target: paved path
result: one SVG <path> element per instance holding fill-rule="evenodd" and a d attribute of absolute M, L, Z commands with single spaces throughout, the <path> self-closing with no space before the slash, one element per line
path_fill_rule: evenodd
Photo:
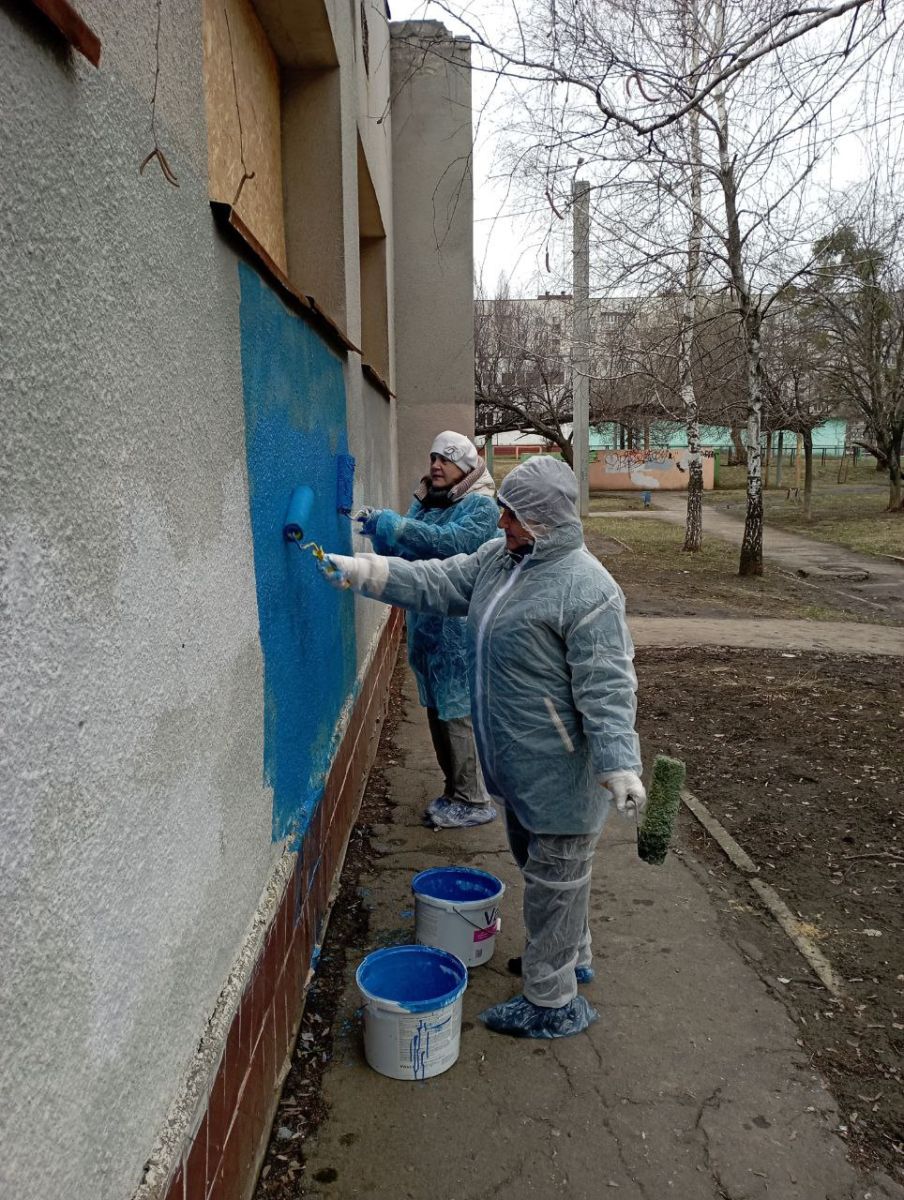
<path fill-rule="evenodd" d="M 894 656 L 904 656 L 904 628 L 851 622 L 825 622 L 761 618 L 753 619 L 668 618 L 633 616 L 629 614 L 629 624 L 636 647 L 688 647 L 713 646 L 798 651 L 822 651 L 838 654 Z"/>
<path fill-rule="evenodd" d="M 420 811 L 437 789 L 436 768 L 425 721 L 409 676 L 404 714 L 397 736 L 402 760 L 386 767 L 395 809 L 392 824 L 378 827 L 377 854 L 359 889 L 373 911 L 366 943 L 349 947 L 345 990 L 336 1024 L 332 1059 L 323 1080 L 328 1117 L 306 1145 L 306 1197 L 334 1200 L 551 1200 L 563 1195 L 572 1200 L 769 1200 L 901 1200 L 904 1192 L 889 1180 L 869 1178 L 846 1160 L 836 1104 L 798 1046 L 796 1028 L 782 1004 L 738 948 L 726 940 L 717 900 L 707 891 L 705 874 L 673 854 L 660 869 L 639 862 L 630 826 L 612 819 L 598 854 L 590 908 L 598 976 L 585 992 L 602 1017 L 585 1035 L 552 1042 L 519 1041 L 490 1033 L 475 1019 L 483 1008 L 519 990 L 503 967 L 508 956 L 521 952 L 521 882 L 506 848 L 501 822 L 475 830 L 433 833 L 420 826 Z M 489 868 L 507 883 L 494 960 L 472 971 L 465 997 L 460 1059 L 447 1073 L 421 1083 L 393 1081 L 371 1071 L 363 1061 L 354 968 L 364 953 L 380 945 L 414 940 L 410 880 L 417 870 L 455 862 Z"/>
<path fill-rule="evenodd" d="M 813 582 L 831 584 L 841 595 L 870 604 L 888 615 L 904 619 L 904 565 L 894 560 L 859 553 L 841 546 L 817 541 L 804 535 L 785 531 L 766 525 L 764 532 L 764 557 L 787 571 Z M 591 512 L 592 517 L 620 520 L 640 518 L 658 520 L 677 525 L 685 524 L 686 496 L 678 493 L 658 493 L 655 500 L 655 508 L 637 511 Z M 743 519 L 704 506 L 704 536 L 714 536 L 740 546 L 743 532 Z"/>

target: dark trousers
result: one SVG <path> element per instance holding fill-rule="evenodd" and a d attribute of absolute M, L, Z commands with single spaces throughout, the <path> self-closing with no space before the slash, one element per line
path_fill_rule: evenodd
<path fill-rule="evenodd" d="M 444 777 L 444 795 L 451 800 L 477 805 L 486 805 L 488 801 L 474 743 L 472 724 L 469 717 L 450 720 L 442 720 L 435 709 L 427 708 L 428 723 L 438 764 Z"/>

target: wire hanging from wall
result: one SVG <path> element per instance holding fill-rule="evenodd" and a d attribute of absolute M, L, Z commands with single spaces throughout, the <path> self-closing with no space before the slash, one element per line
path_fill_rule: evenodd
<path fill-rule="evenodd" d="M 153 159 L 157 159 L 162 173 L 166 181 L 173 187 L 179 187 L 179 181 L 159 144 L 156 127 L 156 108 L 160 71 L 160 45 L 162 0 L 156 0 L 155 72 L 154 86 L 151 104 L 151 130 L 154 146 L 139 166 L 139 174 L 143 175 L 145 169 Z"/>

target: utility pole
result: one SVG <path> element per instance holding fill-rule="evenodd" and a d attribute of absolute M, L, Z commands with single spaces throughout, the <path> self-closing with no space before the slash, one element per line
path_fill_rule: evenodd
<path fill-rule="evenodd" d="M 575 180 L 572 185 L 573 217 L 573 327 L 571 353 L 573 404 L 573 427 L 572 442 L 574 471 L 578 479 L 579 510 L 582 517 L 589 515 L 589 495 L 588 472 L 589 444 L 590 331 L 589 323 L 589 184 L 582 180 Z"/>

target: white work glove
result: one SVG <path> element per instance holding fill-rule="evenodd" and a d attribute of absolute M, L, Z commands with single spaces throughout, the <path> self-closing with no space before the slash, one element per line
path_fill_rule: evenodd
<path fill-rule="evenodd" d="M 617 809 L 623 815 L 635 815 L 639 818 L 642 815 L 647 803 L 647 796 L 641 779 L 634 771 L 626 770 L 616 770 L 600 780 L 602 784 L 611 794 Z"/>
<path fill-rule="evenodd" d="M 318 570 L 331 585 L 338 588 L 351 588 L 377 599 L 382 593 L 389 574 L 389 569 L 385 558 L 371 554 L 348 556 L 330 553 L 324 555 L 317 563 Z"/>
<path fill-rule="evenodd" d="M 356 562 L 355 556 L 346 556 L 335 554 L 325 554 L 322 560 L 317 560 L 317 568 L 323 576 L 332 586 L 342 589 L 359 586 L 364 577 L 363 564 Z"/>

